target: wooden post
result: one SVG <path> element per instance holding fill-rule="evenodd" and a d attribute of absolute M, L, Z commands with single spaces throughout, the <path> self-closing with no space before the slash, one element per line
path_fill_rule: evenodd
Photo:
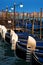
<path fill-rule="evenodd" d="M 19 26 L 19 12 L 18 14 L 18 28 Z"/>
<path fill-rule="evenodd" d="M 19 23 L 20 22 L 19 19 L 19 12 L 18 15 L 18 30 L 20 28 Z M 20 32 L 20 30 L 17 31 Z"/>
<path fill-rule="evenodd" d="M 40 40 L 42 37 L 42 7 L 40 10 Z"/>
<path fill-rule="evenodd" d="M 28 19 L 28 14 L 27 12 L 26 19 Z"/>
<path fill-rule="evenodd" d="M 2 11 L 2 20 L 1 24 L 3 25 L 4 24 L 3 21 L 4 17 L 3 16 L 4 11 L 3 13 L 3 8 Z"/>
<path fill-rule="evenodd" d="M 37 27 L 38 27 L 38 22 L 39 13 L 37 11 L 36 22 Z M 38 28 L 36 30 L 36 32 L 38 32 Z M 38 34 L 37 33 L 37 35 L 38 35 Z"/>
<path fill-rule="evenodd" d="M 29 13 L 29 24 L 31 20 L 31 13 Z"/>
<path fill-rule="evenodd" d="M 2 20 L 3 18 L 3 8 L 2 10 Z"/>
<path fill-rule="evenodd" d="M 26 19 L 26 28 L 27 30 L 27 26 L 28 18 L 28 14 L 27 12 Z"/>
<path fill-rule="evenodd" d="M 23 28 L 24 26 L 24 11 L 23 13 Z"/>
<path fill-rule="evenodd" d="M 32 34 L 34 34 L 34 14 L 33 12 L 33 16 L 32 27 Z"/>

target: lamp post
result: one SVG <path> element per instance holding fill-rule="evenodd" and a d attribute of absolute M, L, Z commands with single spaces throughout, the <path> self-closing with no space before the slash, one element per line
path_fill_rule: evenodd
<path fill-rule="evenodd" d="M 6 8 L 6 15 L 5 22 L 5 26 L 7 26 L 8 18 L 8 5 Z"/>
<path fill-rule="evenodd" d="M 2 17 L 1 22 L 2 20 L 1 24 L 5 24 L 3 22 L 3 17 L 4 19 L 3 14 L 3 8 L 2 11 Z"/>
<path fill-rule="evenodd" d="M 15 19 L 15 13 L 16 3 L 14 3 L 14 29 L 16 24 Z"/>
<path fill-rule="evenodd" d="M 6 8 L 6 21 L 8 17 L 7 18 L 8 12 L 8 5 Z"/>
<path fill-rule="evenodd" d="M 14 22 L 13 20 L 14 24 L 13 22 L 14 26 L 13 28 L 16 28 L 16 24 L 15 17 L 15 12 L 16 6 L 24 7 L 23 6 L 22 2 L 21 4 L 18 4 L 14 3 Z"/>

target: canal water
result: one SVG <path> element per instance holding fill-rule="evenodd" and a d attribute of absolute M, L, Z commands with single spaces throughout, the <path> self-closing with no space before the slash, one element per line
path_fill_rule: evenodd
<path fill-rule="evenodd" d="M 3 42 L 2 38 L 0 38 L 0 65 L 31 65 L 31 63 L 29 63 L 21 59 L 16 56 L 15 55 L 13 50 L 12 52 L 10 45 L 4 41 Z"/>

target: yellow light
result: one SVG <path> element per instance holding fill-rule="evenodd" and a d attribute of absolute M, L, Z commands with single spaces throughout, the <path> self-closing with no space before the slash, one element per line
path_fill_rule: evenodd
<path fill-rule="evenodd" d="M 8 23 L 11 23 L 11 21 L 8 21 Z"/>

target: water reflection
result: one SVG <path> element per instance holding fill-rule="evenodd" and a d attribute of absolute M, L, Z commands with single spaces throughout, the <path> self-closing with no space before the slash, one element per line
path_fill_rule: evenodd
<path fill-rule="evenodd" d="M 16 56 L 15 57 L 14 51 L 11 50 L 11 46 L 7 44 L 6 43 L 6 42 L 1 39 L 0 40 L 0 65 L 30 65 L 32 64 L 28 63 L 21 59 Z"/>

